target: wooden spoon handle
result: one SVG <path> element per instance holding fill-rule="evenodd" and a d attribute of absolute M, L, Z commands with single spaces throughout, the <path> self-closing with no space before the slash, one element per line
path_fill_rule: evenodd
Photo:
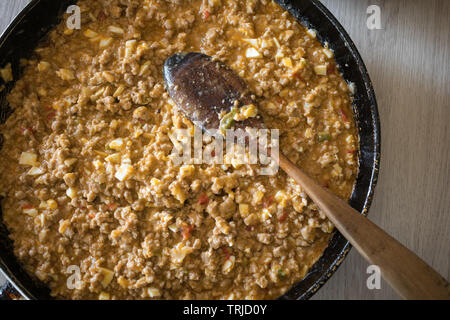
<path fill-rule="evenodd" d="M 280 167 L 299 184 L 316 204 L 327 216 L 338 229 L 368 262 L 379 267 L 383 277 L 402 298 L 409 299 L 450 299 L 450 290 L 449 283 L 421 259 L 358 212 L 345 202 L 338 198 L 334 194 L 320 186 L 282 154 L 279 154 L 279 161 Z"/>

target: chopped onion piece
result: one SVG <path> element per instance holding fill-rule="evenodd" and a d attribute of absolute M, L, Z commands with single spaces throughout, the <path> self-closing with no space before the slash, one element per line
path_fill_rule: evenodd
<path fill-rule="evenodd" d="M 247 58 L 260 58 L 262 57 L 261 53 L 254 48 L 249 48 L 246 50 L 246 54 L 245 54 Z"/>
<path fill-rule="evenodd" d="M 321 75 L 323 76 L 327 75 L 327 66 L 325 65 L 319 65 L 314 67 L 314 70 L 317 75 Z"/>
<path fill-rule="evenodd" d="M 22 153 L 19 159 L 19 164 L 22 165 L 38 166 L 37 159 L 37 155 L 33 153 L 26 152 L 22 152 Z"/>

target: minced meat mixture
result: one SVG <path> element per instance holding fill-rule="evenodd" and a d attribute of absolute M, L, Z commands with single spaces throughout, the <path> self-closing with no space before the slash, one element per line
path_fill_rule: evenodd
<path fill-rule="evenodd" d="M 267 0 L 195 0 L 191 1 L 163 0 L 81 0 L 81 30 L 68 29 L 64 19 L 41 44 L 29 60 L 23 61 L 24 73 L 7 98 L 14 114 L 0 128 L 5 139 L 0 154 L 0 191 L 2 195 L 3 219 L 10 231 L 15 253 L 28 272 L 47 284 L 55 298 L 72 299 L 268 299 L 279 297 L 305 275 L 327 245 L 333 226 L 296 183 L 281 170 L 274 176 L 262 176 L 250 165 L 174 164 L 169 157 L 174 147 L 169 135 L 176 129 L 193 129 L 193 124 L 174 108 L 165 90 L 162 70 L 165 59 L 174 53 L 192 51 L 203 52 L 227 64 L 239 74 L 258 97 L 259 109 L 267 127 L 280 129 L 280 148 L 283 153 L 323 185 L 345 200 L 349 198 L 356 178 L 358 141 L 352 111 L 351 91 L 336 67 L 332 51 L 319 43 L 313 30 L 306 29 L 276 4 Z M 75 288 L 68 281 L 74 270 L 70 266 L 80 267 L 80 280 Z"/>

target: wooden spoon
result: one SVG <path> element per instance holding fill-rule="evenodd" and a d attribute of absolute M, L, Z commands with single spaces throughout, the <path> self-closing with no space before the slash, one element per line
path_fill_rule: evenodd
<path fill-rule="evenodd" d="M 450 292 L 449 283 L 421 259 L 358 212 L 345 202 L 326 189 L 320 186 L 287 158 L 280 153 L 279 158 L 279 166 L 299 184 L 316 204 L 327 216 L 337 228 L 363 256 L 370 263 L 379 267 L 384 278 L 401 297 L 408 299 L 450 299 Z M 199 53 L 180 53 L 172 56 L 166 60 L 164 67 L 164 75 L 168 92 L 177 106 L 187 117 L 207 131 L 219 128 L 221 112 L 229 112 L 238 102 L 240 106 L 247 105 L 252 103 L 256 105 L 255 97 L 247 88 L 243 80 L 228 67 L 206 55 Z M 258 116 L 236 123 L 235 128 L 255 127 L 264 128 L 262 118 Z"/>

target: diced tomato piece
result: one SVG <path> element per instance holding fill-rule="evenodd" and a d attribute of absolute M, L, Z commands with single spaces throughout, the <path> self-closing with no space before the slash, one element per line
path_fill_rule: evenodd
<path fill-rule="evenodd" d="M 349 120 L 345 112 L 341 107 L 339 111 L 342 121 L 343 120 L 344 122 L 348 122 Z"/>
<path fill-rule="evenodd" d="M 100 21 L 104 21 L 102 20 L 106 19 L 107 16 L 106 15 L 103 11 L 100 11 L 97 17 L 97 19 Z"/>
<path fill-rule="evenodd" d="M 225 256 L 225 260 L 229 260 L 229 259 L 231 255 L 229 249 L 226 247 L 222 247 L 222 250 Z"/>
<path fill-rule="evenodd" d="M 94 213 L 90 213 L 89 216 L 89 218 L 94 219 L 95 218 L 95 214 Z"/>
<path fill-rule="evenodd" d="M 284 212 L 280 217 L 278 220 L 280 221 L 278 222 L 284 222 L 287 218 L 289 214 L 287 213 L 289 212 Z"/>
<path fill-rule="evenodd" d="M 215 150 L 212 150 L 211 153 L 211 157 L 215 157 Z"/>
<path fill-rule="evenodd" d="M 32 134 L 36 132 L 37 131 L 33 128 L 35 127 L 29 127 L 25 128 L 21 128 L 20 131 L 22 135 L 24 135 L 28 133 L 32 133 Z"/>
<path fill-rule="evenodd" d="M 206 21 L 210 16 L 210 12 L 209 11 L 205 9 L 203 12 L 203 17 Z"/>
<path fill-rule="evenodd" d="M 348 122 L 349 120 L 346 114 L 342 108 L 340 110 L 340 114 L 342 119 L 344 122 Z"/>
<path fill-rule="evenodd" d="M 347 153 L 352 154 L 353 154 L 357 151 L 355 150 L 347 150 Z"/>
<path fill-rule="evenodd" d="M 24 209 L 30 209 L 34 208 L 34 206 L 30 204 L 23 204 L 22 207 Z"/>
<path fill-rule="evenodd" d="M 54 112 L 50 112 L 47 116 L 47 120 L 51 120 L 55 117 L 56 113 Z"/>
<path fill-rule="evenodd" d="M 264 204 L 264 208 L 265 206 L 266 208 L 270 206 L 273 202 L 273 196 L 269 196 L 266 200 Z"/>
<path fill-rule="evenodd" d="M 107 206 L 108 210 L 115 210 L 118 206 L 118 204 L 116 203 L 112 203 Z"/>
<path fill-rule="evenodd" d="M 327 68 L 327 74 L 329 75 L 334 73 L 335 72 L 336 66 L 334 63 L 330 63 Z"/>
<path fill-rule="evenodd" d="M 181 233 L 183 237 L 183 240 L 188 240 L 191 235 L 194 229 L 194 226 L 190 225 L 186 225 L 182 227 L 182 229 Z"/>
<path fill-rule="evenodd" d="M 207 195 L 205 194 L 207 193 L 202 193 L 199 197 L 198 202 L 200 205 L 204 205 L 208 203 L 209 199 Z"/>

